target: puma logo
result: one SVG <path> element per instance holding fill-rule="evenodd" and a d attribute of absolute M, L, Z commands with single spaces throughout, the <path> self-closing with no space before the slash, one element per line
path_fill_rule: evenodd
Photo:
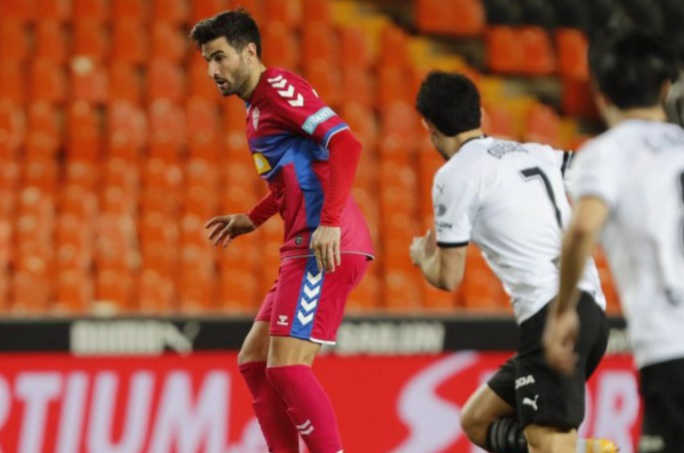
<path fill-rule="evenodd" d="M 523 405 L 527 405 L 531 406 L 536 412 L 538 409 L 537 402 L 539 395 L 535 395 L 535 396 L 534 400 L 530 399 L 531 398 L 525 397 L 523 398 L 522 403 Z"/>

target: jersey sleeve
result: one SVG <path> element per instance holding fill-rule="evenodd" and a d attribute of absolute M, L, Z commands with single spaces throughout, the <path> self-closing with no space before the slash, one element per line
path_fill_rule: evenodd
<path fill-rule="evenodd" d="M 327 148 L 331 138 L 337 133 L 349 128 L 334 111 L 323 102 L 313 88 L 302 78 L 294 74 L 285 72 L 267 80 L 270 92 L 268 93 L 269 101 L 282 127 L 296 134 L 305 136 Z"/>
<path fill-rule="evenodd" d="M 472 226 L 477 209 L 478 194 L 474 185 L 460 176 L 443 172 L 438 172 L 433 182 L 433 203 L 435 219 L 435 227 L 438 247 L 459 247 L 467 245 L 471 239 Z"/>
<path fill-rule="evenodd" d="M 619 169 L 618 163 L 609 158 L 609 154 L 606 149 L 602 149 L 598 143 L 586 147 L 580 151 L 574 161 L 572 172 L 572 177 L 569 183 L 570 194 L 573 199 L 578 200 L 583 197 L 590 196 L 598 197 L 608 204 L 608 206 L 613 207 L 617 201 L 618 196 L 619 178 Z"/>

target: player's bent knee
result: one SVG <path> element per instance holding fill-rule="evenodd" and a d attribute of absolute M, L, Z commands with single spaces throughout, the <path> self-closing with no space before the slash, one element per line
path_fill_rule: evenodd
<path fill-rule="evenodd" d="M 486 439 L 488 426 L 491 421 L 483 418 L 483 413 L 472 406 L 466 406 L 463 412 L 462 411 L 460 422 L 462 430 L 471 441 L 479 445 L 483 445 Z"/>

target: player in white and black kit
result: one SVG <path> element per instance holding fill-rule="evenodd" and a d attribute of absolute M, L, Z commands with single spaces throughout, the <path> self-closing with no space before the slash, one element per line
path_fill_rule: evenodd
<path fill-rule="evenodd" d="M 587 269 L 581 281 L 582 295 L 577 311 L 583 322 L 578 349 L 581 366 L 572 377 L 565 377 L 547 367 L 541 342 L 548 303 L 557 296 L 558 264 L 563 226 L 568 222 L 571 210 L 565 194 L 563 175 L 571 155 L 543 145 L 500 140 L 484 136 L 481 127 L 481 110 L 479 94 L 474 84 L 463 75 L 432 71 L 423 82 L 417 97 L 417 106 L 436 148 L 447 161 L 434 177 L 433 194 L 436 231 L 415 239 L 411 247 L 412 259 L 430 283 L 441 289 L 452 290 L 459 285 L 464 275 L 467 246 L 472 240 L 481 250 L 486 260 L 511 297 L 516 320 L 520 327 L 520 343 L 518 353 L 502 366 L 489 382 L 476 391 L 463 410 L 461 424 L 472 442 L 492 452 L 522 452 L 571 453 L 587 451 L 585 442 L 577 443 L 577 430 L 584 417 L 585 382 L 597 366 L 605 351 L 608 331 L 605 313 L 605 299 L 601 290 L 597 269 L 591 259 L 586 259 Z M 614 451 L 608 442 L 606 452 Z"/>
<path fill-rule="evenodd" d="M 628 324 L 636 364 L 639 369 L 644 412 L 640 452 L 645 453 L 681 453 L 684 449 L 684 131 L 680 126 L 666 123 L 666 115 L 661 103 L 678 69 L 676 59 L 657 41 L 639 31 L 623 31 L 591 45 L 589 59 L 591 73 L 598 89 L 597 104 L 611 129 L 585 145 L 579 153 L 570 185 L 571 194 L 576 201 L 573 217 L 564 238 L 558 303 L 552 310 L 544 340 L 549 362 L 562 371 L 574 373 L 575 361 L 573 350 L 577 333 L 585 328 L 584 320 L 576 318 L 573 309 L 577 301 L 576 285 L 589 255 L 600 238 L 611 267 Z"/>

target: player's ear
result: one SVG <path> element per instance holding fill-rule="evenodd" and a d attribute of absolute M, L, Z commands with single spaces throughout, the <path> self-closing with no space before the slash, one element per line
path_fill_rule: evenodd
<path fill-rule="evenodd" d="M 248 43 L 245 47 L 243 51 L 246 57 L 250 60 L 257 59 L 258 57 L 256 44 L 252 43 Z"/>

